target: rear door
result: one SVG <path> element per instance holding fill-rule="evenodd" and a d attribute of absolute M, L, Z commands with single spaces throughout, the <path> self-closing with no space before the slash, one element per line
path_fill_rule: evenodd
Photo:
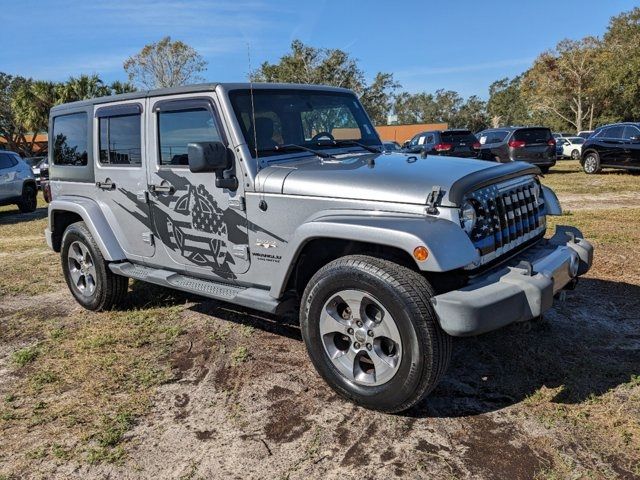
<path fill-rule="evenodd" d="M 143 262 L 145 257 L 153 256 L 155 248 L 151 233 L 151 224 L 146 192 L 147 187 L 145 166 L 146 162 L 146 152 L 143 139 L 145 128 L 142 103 L 138 101 L 132 101 L 106 106 L 96 105 L 93 124 L 96 192 L 96 199 L 126 254 L 129 259 Z"/>
<path fill-rule="evenodd" d="M 14 190 L 13 180 L 11 176 L 14 168 L 14 160 L 8 153 L 0 152 L 0 201 L 15 197 Z"/>
<path fill-rule="evenodd" d="M 12 198 L 18 195 L 16 187 L 16 177 L 17 170 L 16 168 L 17 162 L 10 153 L 0 152 L 0 201 Z"/>
<path fill-rule="evenodd" d="M 555 141 L 552 145 L 550 142 L 553 138 L 551 131 L 547 128 L 527 128 L 515 130 L 511 140 L 525 142 L 524 146 L 519 148 L 513 148 L 512 159 L 527 161 L 534 163 L 538 162 L 543 163 L 555 159 Z"/>

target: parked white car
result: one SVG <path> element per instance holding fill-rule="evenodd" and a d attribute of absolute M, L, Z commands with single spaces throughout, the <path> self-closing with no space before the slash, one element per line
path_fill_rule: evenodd
<path fill-rule="evenodd" d="M 572 137 L 566 137 L 558 138 L 557 141 L 558 145 L 562 145 L 562 151 L 561 158 L 570 158 L 575 160 L 580 159 L 581 155 L 582 147 L 586 140 L 585 138 L 576 136 Z"/>

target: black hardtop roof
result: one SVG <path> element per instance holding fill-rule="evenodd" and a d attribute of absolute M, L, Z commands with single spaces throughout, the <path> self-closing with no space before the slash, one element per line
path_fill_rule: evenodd
<path fill-rule="evenodd" d="M 352 91 L 344 88 L 322 85 L 297 84 L 281 83 L 258 83 L 240 82 L 238 83 L 205 83 L 160 89 L 152 90 L 145 90 L 122 94 L 100 97 L 57 105 L 51 109 L 51 113 L 100 104 L 111 103 L 122 101 L 140 99 L 151 97 L 175 95 L 178 94 L 214 91 L 219 86 L 227 91 L 241 89 L 248 89 L 253 88 L 254 90 L 275 89 L 296 89 L 339 92 L 344 93 L 353 93 Z"/>

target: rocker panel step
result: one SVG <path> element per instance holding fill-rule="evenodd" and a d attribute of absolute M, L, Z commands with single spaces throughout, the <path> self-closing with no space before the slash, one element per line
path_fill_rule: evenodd
<path fill-rule="evenodd" d="M 171 271 L 153 268 L 127 262 L 109 263 L 109 269 L 116 274 L 163 286 L 199 295 L 210 298 L 229 302 L 266 312 L 275 313 L 281 302 L 270 296 L 267 290 L 255 288 L 250 288 L 207 280 L 176 273 Z"/>

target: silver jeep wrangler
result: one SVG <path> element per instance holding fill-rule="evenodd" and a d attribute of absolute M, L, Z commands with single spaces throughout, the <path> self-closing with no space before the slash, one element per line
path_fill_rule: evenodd
<path fill-rule="evenodd" d="M 53 250 L 61 253 L 63 271 L 72 294 L 87 310 L 113 309 L 127 292 L 129 277 L 270 313 L 299 312 L 302 335 L 314 366 L 331 387 L 343 396 L 368 408 L 394 413 L 415 405 L 437 385 L 449 362 L 452 337 L 474 335 L 542 316 L 562 289 L 571 288 L 592 264 L 593 248 L 574 227 L 557 227 L 555 235 L 545 240 L 546 216 L 562 213 L 556 195 L 538 182 L 539 168 L 527 163 L 498 164 L 479 160 L 380 152 L 381 141 L 357 97 L 349 90 L 318 86 L 257 84 L 206 84 L 93 99 L 54 107 L 50 117 L 51 194 L 47 240 Z"/>

